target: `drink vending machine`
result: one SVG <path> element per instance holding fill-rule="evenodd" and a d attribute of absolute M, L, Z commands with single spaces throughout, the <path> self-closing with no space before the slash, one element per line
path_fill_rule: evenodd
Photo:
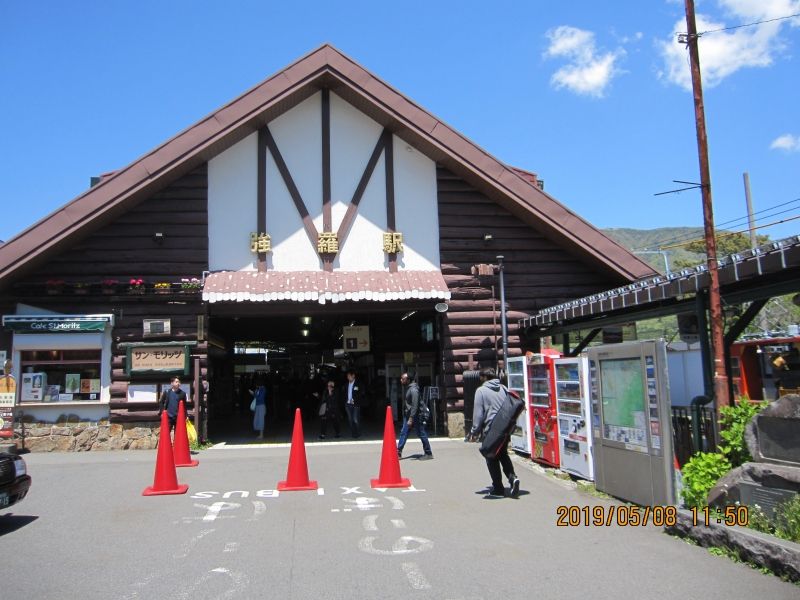
<path fill-rule="evenodd" d="M 556 351 L 546 349 L 540 354 L 532 354 L 529 358 L 529 372 L 528 383 L 530 391 L 528 398 L 528 415 L 530 420 L 528 426 L 532 433 L 531 437 L 532 459 L 543 464 L 556 468 L 560 466 L 559 439 L 557 423 L 558 412 L 555 389 L 555 381 L 554 360 L 561 355 Z"/>
<path fill-rule="evenodd" d="M 510 437 L 510 446 L 516 451 L 530 455 L 531 451 L 531 431 L 528 425 L 529 417 L 528 399 L 529 395 L 529 368 L 527 356 L 508 358 L 507 377 L 507 386 L 509 390 L 516 392 L 525 404 L 525 408 L 519 416 Z"/>
<path fill-rule="evenodd" d="M 592 439 L 590 431 L 590 396 L 588 359 L 584 357 L 554 359 L 555 387 L 558 415 L 558 428 L 560 463 L 561 469 L 584 479 L 593 480 L 594 476 L 592 448 Z"/>

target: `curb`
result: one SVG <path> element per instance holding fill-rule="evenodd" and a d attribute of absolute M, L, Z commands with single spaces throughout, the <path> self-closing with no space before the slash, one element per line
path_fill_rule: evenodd
<path fill-rule="evenodd" d="M 681 537 L 694 539 L 702 547 L 724 547 L 736 552 L 740 559 L 769 569 L 774 573 L 793 582 L 800 582 L 800 544 L 781 539 L 746 528 L 728 526 L 712 523 L 708 526 L 694 526 L 691 512 L 684 509 L 678 509 L 677 521 L 674 526 L 664 528 L 665 532 Z"/>

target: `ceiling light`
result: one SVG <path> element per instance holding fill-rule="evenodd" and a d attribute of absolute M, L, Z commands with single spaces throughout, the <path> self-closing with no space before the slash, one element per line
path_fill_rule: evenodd
<path fill-rule="evenodd" d="M 302 325 L 309 325 L 311 324 L 312 318 L 309 316 L 304 316 L 300 318 Z"/>
<path fill-rule="evenodd" d="M 309 330 L 307 329 L 301 329 L 301 335 L 304 337 L 308 337 L 309 333 Z"/>
<path fill-rule="evenodd" d="M 418 311 L 412 311 L 408 312 L 404 315 L 401 317 L 401 321 L 405 320 L 415 314 Z"/>

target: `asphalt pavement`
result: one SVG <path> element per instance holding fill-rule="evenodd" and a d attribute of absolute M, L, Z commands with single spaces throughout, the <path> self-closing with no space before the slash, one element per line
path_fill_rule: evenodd
<path fill-rule="evenodd" d="M 369 482 L 380 473 L 381 441 L 307 443 L 305 449 L 309 479 L 319 482 L 317 491 L 277 492 L 278 482 L 287 479 L 289 444 L 222 446 L 196 453 L 199 467 L 177 469 L 178 482 L 190 485 L 187 494 L 146 497 L 141 492 L 153 483 L 156 451 L 25 454 L 34 485 L 27 499 L 0 514 L 1 597 L 25 599 L 80 598 L 87 600 L 184 599 L 423 599 L 472 600 L 534 597 L 612 599 L 734 599 L 743 598 L 798 599 L 800 588 L 667 535 L 657 526 L 606 526 L 605 517 L 622 503 L 595 497 L 539 472 L 526 458 L 514 457 L 522 488 L 518 498 L 492 498 L 483 493 L 490 479 L 477 445 L 444 439 L 433 440 L 434 461 L 421 461 L 421 444 L 412 437 L 400 462 L 402 476 L 411 479 L 412 488 L 373 489 Z M 602 525 L 585 524 L 584 516 L 601 517 Z M 565 527 L 556 524 L 566 514 Z"/>

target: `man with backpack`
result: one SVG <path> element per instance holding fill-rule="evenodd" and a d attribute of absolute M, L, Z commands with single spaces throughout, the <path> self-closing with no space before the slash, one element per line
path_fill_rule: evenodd
<path fill-rule="evenodd" d="M 467 438 L 476 440 L 480 437 L 489 434 L 499 438 L 499 446 L 488 451 L 481 450 L 485 457 L 487 465 L 492 481 L 490 496 L 505 496 L 505 491 L 500 470 L 506 475 L 510 486 L 509 495 L 514 498 L 518 497 L 520 482 L 514 471 L 513 464 L 508 454 L 507 449 L 510 439 L 509 432 L 514 423 L 505 423 L 512 415 L 506 411 L 502 411 L 501 416 L 503 423 L 494 423 L 496 417 L 504 404 L 509 398 L 509 391 L 500 382 L 493 368 L 481 369 L 480 376 L 481 385 L 475 392 L 472 428 Z"/>
<path fill-rule="evenodd" d="M 425 402 L 420 399 L 419 388 L 417 382 L 410 380 L 408 373 L 402 373 L 400 380 L 401 384 L 406 388 L 404 400 L 405 416 L 398 443 L 398 457 L 402 459 L 402 453 L 411 427 L 415 426 L 417 434 L 423 446 L 424 455 L 419 460 L 429 460 L 433 458 L 431 447 L 428 438 L 426 430 L 426 424 L 429 417 L 429 410 Z"/>

